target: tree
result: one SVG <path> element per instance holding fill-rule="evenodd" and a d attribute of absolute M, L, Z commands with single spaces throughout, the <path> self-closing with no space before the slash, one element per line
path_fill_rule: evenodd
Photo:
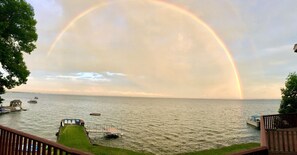
<path fill-rule="evenodd" d="M 279 111 L 280 114 L 297 113 L 297 75 L 294 71 L 294 73 L 290 73 L 287 78 L 287 80 L 285 84 L 285 88 L 282 88 L 281 91 L 282 94 L 282 98 Z"/>
<path fill-rule="evenodd" d="M 34 18 L 34 10 L 30 4 L 23 0 L 1 0 L 0 3 L 0 95 L 5 94 L 5 89 L 10 89 L 21 84 L 25 84 L 30 73 L 23 59 L 23 53 L 27 53 L 29 54 L 36 48 L 35 43 L 37 39 L 36 27 L 35 26 L 37 22 Z M 0 106 L 4 100 L 0 96 Z"/>

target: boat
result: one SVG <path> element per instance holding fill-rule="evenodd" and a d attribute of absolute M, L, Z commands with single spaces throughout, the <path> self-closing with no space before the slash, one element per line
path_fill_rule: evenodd
<path fill-rule="evenodd" d="M 0 107 L 0 115 L 3 114 L 5 114 L 11 112 L 10 109 L 5 109 L 7 108 Z"/>
<path fill-rule="evenodd" d="M 3 111 L 7 110 L 5 111 L 14 112 L 21 111 L 22 109 L 22 101 L 20 100 L 13 100 L 11 101 L 9 106 L 4 106 L 1 108 L 5 110 Z"/>
<path fill-rule="evenodd" d="M 117 138 L 123 135 L 124 134 L 120 132 L 117 128 L 111 127 L 105 127 L 107 128 L 103 128 L 104 137 L 109 139 L 112 138 Z"/>
<path fill-rule="evenodd" d="M 101 114 L 99 113 L 90 113 L 91 116 L 101 116 Z"/>
<path fill-rule="evenodd" d="M 258 115 L 253 115 L 249 117 L 246 121 L 246 123 L 250 125 L 256 127 L 254 128 L 260 129 L 260 116 Z"/>
<path fill-rule="evenodd" d="M 28 103 L 36 104 L 37 102 L 37 100 L 29 100 Z"/>

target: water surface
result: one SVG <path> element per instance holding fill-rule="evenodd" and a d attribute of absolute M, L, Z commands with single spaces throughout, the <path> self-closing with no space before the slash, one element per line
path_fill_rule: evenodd
<path fill-rule="evenodd" d="M 157 154 L 171 154 L 195 151 L 206 149 L 232 145 L 233 144 L 251 142 L 259 142 L 260 132 L 250 126 L 246 125 L 245 120 L 248 116 L 255 114 L 276 114 L 279 106 L 280 100 L 218 100 L 196 99 L 168 99 L 146 98 L 118 97 L 103 97 L 41 94 L 25 93 L 8 93 L 2 96 L 6 99 L 4 105 L 9 105 L 9 102 L 14 99 L 19 99 L 23 101 L 23 106 L 29 110 L 0 116 L 0 124 L 49 139 L 55 141 L 56 139 L 55 134 L 58 130 L 60 120 L 66 118 L 80 118 L 84 120 L 88 129 L 94 129 L 99 130 L 103 127 L 109 125 L 113 125 L 121 129 L 124 134 L 122 138 L 111 140 L 106 140 L 101 133 L 96 133 L 90 134 L 91 138 L 97 143 L 102 145 L 129 149 L 137 151 L 150 152 Z M 27 101 L 34 98 L 35 96 L 39 97 L 37 104 L 28 104 Z M 90 112 L 99 112 L 102 116 L 90 116 Z"/>

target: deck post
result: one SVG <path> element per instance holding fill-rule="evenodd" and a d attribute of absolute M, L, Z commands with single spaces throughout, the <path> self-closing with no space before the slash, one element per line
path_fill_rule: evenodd
<path fill-rule="evenodd" d="M 267 140 L 267 135 L 265 127 L 264 119 L 263 115 L 261 115 L 260 120 L 260 134 L 261 146 L 265 146 L 268 147 Z"/>

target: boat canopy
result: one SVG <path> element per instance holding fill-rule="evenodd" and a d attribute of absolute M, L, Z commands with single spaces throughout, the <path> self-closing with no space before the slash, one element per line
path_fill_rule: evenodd
<path fill-rule="evenodd" d="M 80 125 L 84 126 L 84 121 L 80 119 L 65 119 L 61 120 L 61 126 L 68 125 Z"/>
<path fill-rule="evenodd" d="M 251 117 L 250 115 L 250 120 L 256 121 L 260 121 L 260 115 L 252 115 Z"/>

